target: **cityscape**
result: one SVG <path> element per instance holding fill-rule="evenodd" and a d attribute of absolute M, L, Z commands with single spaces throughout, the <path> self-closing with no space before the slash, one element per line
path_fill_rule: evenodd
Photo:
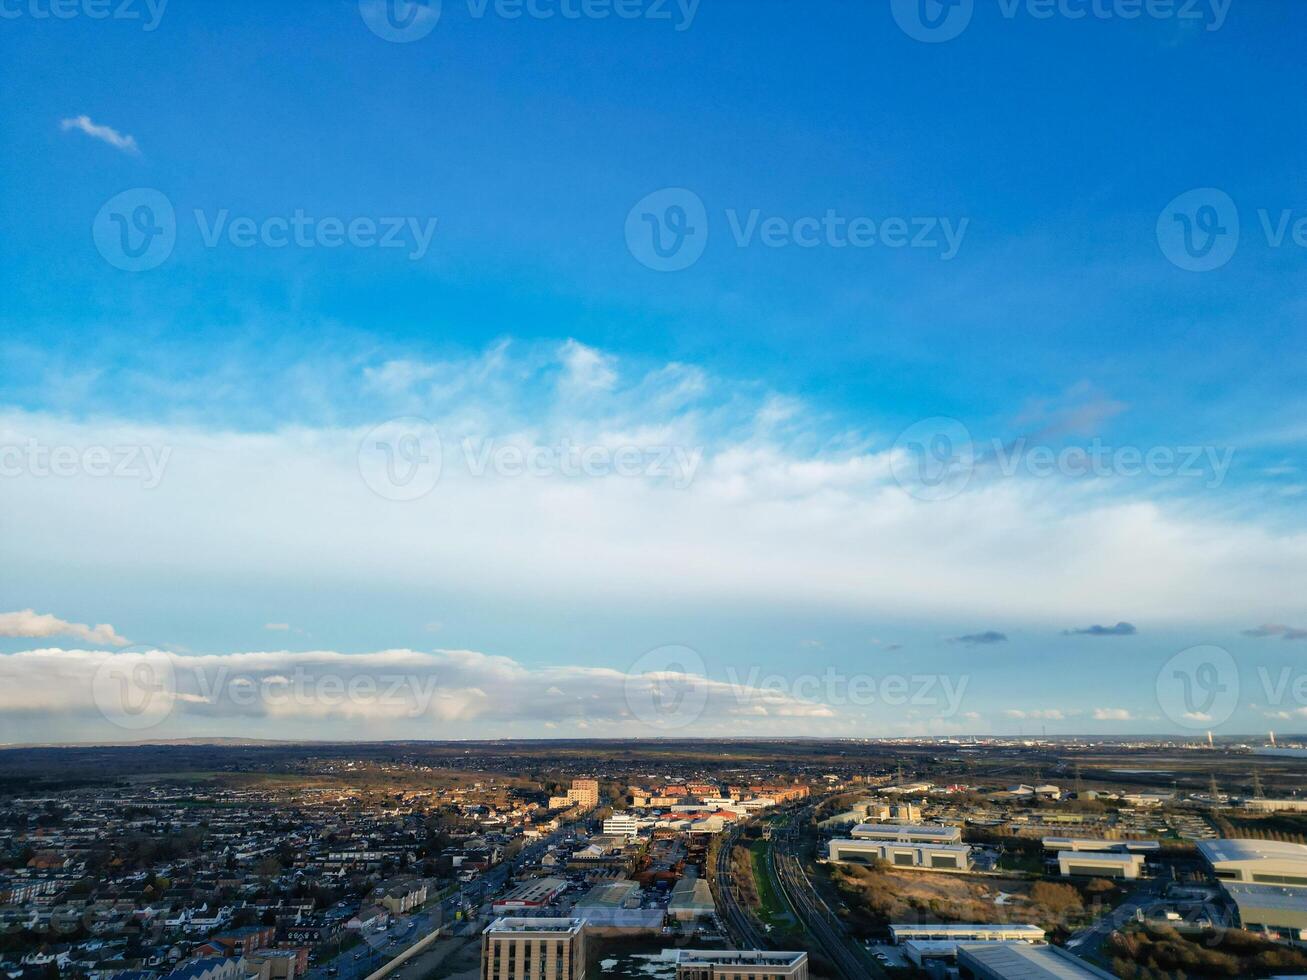
<path fill-rule="evenodd" d="M 1307 980 L 1307 221 L 1302 0 L 0 0 L 0 953 L 3 980 Z"/>

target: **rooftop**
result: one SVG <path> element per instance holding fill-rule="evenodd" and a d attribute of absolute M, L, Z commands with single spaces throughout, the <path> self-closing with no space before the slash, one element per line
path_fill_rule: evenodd
<path fill-rule="evenodd" d="M 965 957 L 1008 980 L 1085 980 L 1089 978 L 1112 978 L 1111 974 L 1094 967 L 1061 948 L 1049 945 L 1033 945 L 1022 942 L 1002 943 L 960 944 L 958 948 L 959 958 Z"/>
<path fill-rule="evenodd" d="M 1307 913 L 1307 889 L 1264 884 L 1233 882 L 1222 882 L 1225 891 L 1240 907 L 1245 906 Z"/>
<path fill-rule="evenodd" d="M 584 926 L 584 919 L 563 917 L 501 917 L 493 922 L 486 928 L 485 933 L 551 933 L 572 934 L 579 933 Z"/>
<path fill-rule="evenodd" d="M 1229 862 L 1268 861 L 1301 863 L 1307 865 L 1307 846 L 1293 843 L 1245 839 L 1199 840 L 1198 846 L 1204 857 L 1210 862 Z"/>
<path fill-rule="evenodd" d="M 808 955 L 804 952 L 745 950 L 702 950 L 681 949 L 664 951 L 664 957 L 669 951 L 673 954 L 671 958 L 679 964 L 756 965 L 779 966 L 791 966 L 799 963 Z"/>

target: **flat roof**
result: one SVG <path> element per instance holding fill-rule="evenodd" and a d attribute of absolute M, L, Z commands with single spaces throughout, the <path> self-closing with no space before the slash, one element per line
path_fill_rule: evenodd
<path fill-rule="evenodd" d="M 1222 882 L 1225 891 L 1237 905 L 1297 912 L 1307 914 L 1307 889 L 1258 883 Z"/>
<path fill-rule="evenodd" d="M 1007 935 L 1018 934 L 1036 939 L 1044 939 L 1046 930 L 1034 924 L 922 924 L 913 924 L 892 924 L 888 927 L 895 936 L 939 936 L 958 937 L 971 935 L 982 936 L 989 934 Z"/>
<path fill-rule="evenodd" d="M 927 841 L 902 841 L 887 839 L 867 839 L 835 838 L 829 842 L 833 845 L 839 845 L 843 848 L 852 847 L 877 847 L 918 848 L 941 852 L 969 853 L 971 846 L 964 844 L 938 844 Z"/>
<path fill-rule="evenodd" d="M 1008 980 L 1081 980 L 1085 978 L 1105 978 L 1113 980 L 1113 975 L 1091 965 L 1059 947 L 1048 945 L 1033 945 L 1022 942 L 1002 943 L 958 944 L 959 961 L 965 958 Z"/>
<path fill-rule="evenodd" d="M 485 934 L 494 933 L 550 933 L 571 934 L 579 932 L 584 927 L 584 920 L 579 918 L 557 917 L 500 917 L 485 928 Z"/>
<path fill-rule="evenodd" d="M 1115 840 L 1073 837 L 1050 836 L 1042 838 L 1042 843 L 1045 849 L 1054 850 L 1077 850 L 1081 848 L 1091 851 L 1150 851 L 1160 849 L 1160 843 L 1155 840 Z"/>
<path fill-rule="evenodd" d="M 862 833 L 880 835 L 891 837 L 905 835 L 927 837 L 938 837 L 942 839 L 954 839 L 960 837 L 961 829 L 955 826 L 943 825 L 878 824 L 868 823 L 860 823 L 853 828 L 853 834 Z"/>
<path fill-rule="evenodd" d="M 1058 851 L 1057 856 L 1059 861 L 1064 859 L 1071 862 L 1094 864 L 1126 864 L 1133 865 L 1141 863 L 1145 860 L 1142 855 L 1130 852 L 1073 851 Z"/>
<path fill-rule="evenodd" d="M 752 965 L 791 966 L 799 963 L 807 957 L 807 952 L 750 950 L 702 950 L 681 949 L 663 952 L 665 957 L 668 952 L 674 952 L 674 962 L 686 964 L 697 963 L 727 965 Z"/>
<path fill-rule="evenodd" d="M 1271 841 L 1244 839 L 1219 839 L 1197 841 L 1200 851 L 1209 862 L 1253 862 L 1257 861 L 1298 863 L 1307 866 L 1307 845 Z"/>

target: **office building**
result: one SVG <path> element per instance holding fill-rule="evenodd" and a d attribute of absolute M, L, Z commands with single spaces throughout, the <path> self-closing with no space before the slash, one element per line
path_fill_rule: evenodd
<path fill-rule="evenodd" d="M 1144 855 L 1121 851 L 1103 852 L 1081 851 L 1060 851 L 1057 855 L 1060 875 L 1069 876 L 1078 876 L 1129 879 L 1135 879 L 1140 877 L 1144 864 Z"/>
<path fill-rule="evenodd" d="M 585 980 L 585 923 L 579 918 L 500 918 L 487 927 L 482 936 L 481 980 Z"/>
<path fill-rule="evenodd" d="M 676 962 L 676 980 L 767 980 L 771 978 L 790 978 L 794 980 L 808 980 L 807 952 L 740 950 L 708 951 L 702 950 L 665 951 L 664 956 Z"/>
<path fill-rule="evenodd" d="M 832 862 L 856 864 L 870 864 L 878 860 L 899 869 L 957 872 L 964 872 L 970 869 L 970 848 L 966 845 L 943 845 L 900 843 L 896 841 L 837 839 L 830 841 L 828 855 Z"/>
<path fill-rule="evenodd" d="M 850 834 L 853 839 L 891 841 L 900 843 L 961 844 L 961 829 L 955 826 L 935 825 L 879 824 L 862 823 L 854 827 Z"/>
<path fill-rule="evenodd" d="M 492 908 L 495 913 L 508 912 L 518 910 L 533 910 L 548 906 L 566 889 L 568 881 L 551 877 L 524 881 L 493 903 Z"/>
<path fill-rule="evenodd" d="M 1042 843 L 1045 850 L 1062 851 L 1112 852 L 1119 851 L 1138 853 L 1150 853 L 1160 850 L 1160 842 L 1153 840 L 1112 840 L 1089 838 L 1057 837 L 1043 837 Z"/>

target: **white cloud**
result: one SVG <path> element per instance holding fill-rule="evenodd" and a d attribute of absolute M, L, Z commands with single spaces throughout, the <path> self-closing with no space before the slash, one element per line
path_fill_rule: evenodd
<path fill-rule="evenodd" d="M 72 636 L 92 644 L 118 647 L 127 646 L 130 641 L 116 633 L 115 629 L 110 624 L 99 624 L 93 627 L 85 624 L 66 621 L 49 614 L 39 614 L 30 609 L 0 614 L 0 637 L 45 638 L 62 635 Z"/>
<path fill-rule="evenodd" d="M 290 624 L 282 622 L 270 622 L 265 624 L 264 629 L 271 631 L 290 631 Z"/>
<path fill-rule="evenodd" d="M 615 366 L 615 358 L 603 352 L 574 340 L 569 340 L 560 348 L 559 355 L 564 367 L 563 385 L 565 389 L 575 392 L 602 391 L 610 390 L 616 385 L 618 377 Z"/>
<path fill-rule="evenodd" d="M 1060 721 L 1079 713 L 1072 711 L 1065 711 L 1061 709 L 1036 709 L 1032 710 L 1016 709 L 1007 709 L 1004 713 L 1007 717 L 1017 719 L 1048 720 Z"/>
<path fill-rule="evenodd" d="M 80 131 L 123 152 L 133 155 L 139 155 L 140 150 L 133 136 L 121 134 L 111 126 L 96 124 L 86 114 L 70 118 L 66 118 L 61 121 L 61 129 L 66 132 L 72 130 Z"/>
<path fill-rule="evenodd" d="M 1121 708 L 1100 708 L 1094 708 L 1093 715 L 1093 719 L 1101 721 L 1128 721 L 1133 719 L 1133 716 L 1129 710 Z"/>
<path fill-rule="evenodd" d="M 597 605 L 644 601 L 653 593 L 670 602 L 729 602 L 955 622 L 961 628 L 1094 622 L 1104 608 L 1126 621 L 1193 624 L 1277 622 L 1302 602 L 1295 585 L 1307 574 L 1307 534 L 1293 527 L 1262 524 L 1220 494 L 1126 492 L 1112 480 L 981 476 L 954 498 L 930 503 L 908 496 L 892 477 L 893 429 L 849 434 L 795 401 L 679 366 L 655 366 L 620 386 L 608 355 L 575 342 L 520 354 L 502 344 L 475 358 L 378 369 L 367 392 L 373 415 L 349 424 L 283 425 L 269 430 L 140 424 L 0 410 L 0 444 L 173 447 L 161 486 L 146 492 L 132 479 L 7 479 L 8 505 L 32 517 L 6 529 L 6 552 L 44 571 L 76 565 L 122 568 L 127 577 L 165 568 L 191 578 L 350 579 L 378 592 L 438 595 L 455 588 L 486 602 L 543 602 L 585 594 Z M 701 464 L 683 489 L 659 477 L 471 474 L 463 440 L 532 450 L 559 446 L 706 450 Z M 398 504 L 373 493 L 359 476 L 358 449 L 365 433 L 385 417 L 414 414 L 431 419 L 445 445 L 439 483 L 424 499 Z M 601 399 L 570 399 L 547 382 L 560 370 Z M 357 369 L 337 387 L 359 386 Z"/>
<path fill-rule="evenodd" d="M 549 722 L 584 725 L 602 732 L 637 737 L 692 732 L 807 732 L 813 721 L 835 718 L 833 707 L 772 689 L 713 680 L 699 674 L 637 673 L 622 669 L 563 665 L 532 668 L 506 657 L 465 650 L 416 651 L 401 649 L 365 653 L 260 651 L 214 655 L 181 655 L 156 652 L 115 653 L 45 647 L 0 657 L 0 722 L 29 723 L 39 717 L 43 729 L 56 732 L 63 723 L 98 723 L 101 737 L 111 734 L 123 683 L 145 685 L 125 696 L 164 699 L 167 709 L 159 723 L 161 732 L 229 731 L 236 721 L 243 731 L 292 731 L 294 726 L 332 721 L 377 735 L 404 736 L 419 732 L 461 735 L 473 725 L 502 732 Z M 642 712 L 653 690 L 689 693 L 671 728 Z M 149 665 L 145 682 L 136 674 L 142 664 Z"/>

